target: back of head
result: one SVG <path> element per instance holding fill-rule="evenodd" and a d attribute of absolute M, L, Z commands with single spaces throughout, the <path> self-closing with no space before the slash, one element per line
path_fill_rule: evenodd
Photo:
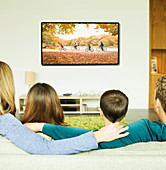
<path fill-rule="evenodd" d="M 26 101 L 26 105 L 24 115 L 22 122 L 24 123 L 31 122 L 43 122 L 60 125 L 65 125 L 64 120 L 64 115 L 62 107 L 61 107 L 59 99 L 57 94 L 53 87 L 45 83 L 38 83 L 33 86 L 32 86 L 27 95 Z"/>
<path fill-rule="evenodd" d="M 14 83 L 13 74 L 11 68 L 4 62 L 0 61 L 0 115 L 8 113 L 12 113 L 14 116 L 15 114 L 16 109 L 15 104 L 15 92 Z"/>
<path fill-rule="evenodd" d="M 126 114 L 128 109 L 128 97 L 122 92 L 118 90 L 110 90 L 105 92 L 104 92 L 102 96 L 101 95 L 100 103 L 100 107 L 103 112 L 104 116 L 110 121 L 113 123 L 118 122 L 122 120 Z"/>
<path fill-rule="evenodd" d="M 158 98 L 160 100 L 161 104 L 162 107 L 165 113 L 166 113 L 166 75 L 162 76 L 157 80 L 156 85 L 156 94 L 155 98 L 157 99 Z"/>

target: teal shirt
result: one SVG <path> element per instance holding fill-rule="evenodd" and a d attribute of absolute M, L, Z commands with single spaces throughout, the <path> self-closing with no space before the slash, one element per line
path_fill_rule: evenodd
<path fill-rule="evenodd" d="M 129 128 L 127 131 L 129 132 L 129 135 L 123 138 L 118 139 L 110 142 L 103 142 L 99 143 L 99 145 L 98 149 L 114 148 L 121 147 L 132 144 L 140 142 L 159 141 L 166 141 L 166 125 L 159 121 L 152 122 L 146 119 L 142 119 L 140 120 L 135 122 L 128 125 L 126 125 L 130 127 Z M 81 128 L 71 127 L 61 126 L 59 125 L 45 124 L 43 128 L 42 132 L 48 135 L 54 139 L 56 140 L 69 138 L 77 136 L 90 131 L 90 130 L 85 129 Z"/>

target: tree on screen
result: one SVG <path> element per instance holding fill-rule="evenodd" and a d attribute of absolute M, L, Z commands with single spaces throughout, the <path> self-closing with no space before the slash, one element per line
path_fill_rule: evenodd
<path fill-rule="evenodd" d="M 61 24 L 49 23 L 46 23 L 42 24 L 42 31 L 45 32 L 50 32 L 54 34 L 63 34 L 61 35 L 69 34 L 73 34 L 75 32 L 76 24 Z"/>
<path fill-rule="evenodd" d="M 63 35 L 68 34 L 66 35 L 71 34 L 73 34 L 76 30 L 76 25 L 78 24 L 71 24 L 73 23 L 67 24 L 66 23 L 64 24 L 47 23 L 43 23 L 42 26 L 42 31 L 45 32 L 50 32 L 54 34 L 61 34 Z M 96 27 L 94 29 L 98 30 L 99 29 L 104 29 L 105 33 L 106 32 L 112 33 L 112 35 L 117 35 L 118 33 L 118 24 L 96 24 Z M 89 28 L 90 24 L 85 24 L 86 27 Z"/>
<path fill-rule="evenodd" d="M 112 33 L 113 36 L 114 34 L 114 36 L 118 34 L 118 24 L 96 24 L 96 28 L 93 29 L 104 29 L 105 33 L 106 32 Z"/>

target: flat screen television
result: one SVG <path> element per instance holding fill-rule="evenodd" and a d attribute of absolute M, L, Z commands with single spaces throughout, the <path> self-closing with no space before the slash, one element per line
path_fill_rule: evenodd
<path fill-rule="evenodd" d="M 117 22 L 41 22 L 41 60 L 43 66 L 50 65 L 119 65 L 119 23 Z"/>

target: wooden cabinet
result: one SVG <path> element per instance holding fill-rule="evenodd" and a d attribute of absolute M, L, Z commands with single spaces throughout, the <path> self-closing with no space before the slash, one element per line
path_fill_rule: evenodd
<path fill-rule="evenodd" d="M 149 108 L 153 108 L 154 102 L 154 97 L 155 83 L 158 78 L 163 75 L 166 74 L 166 1 L 164 0 L 150 0 L 150 6 L 149 4 L 150 10 L 150 15 L 149 35 L 149 79 Z M 156 73 L 152 73 L 151 70 L 151 59 L 152 57 L 156 57 L 157 61 L 157 71 Z"/>

